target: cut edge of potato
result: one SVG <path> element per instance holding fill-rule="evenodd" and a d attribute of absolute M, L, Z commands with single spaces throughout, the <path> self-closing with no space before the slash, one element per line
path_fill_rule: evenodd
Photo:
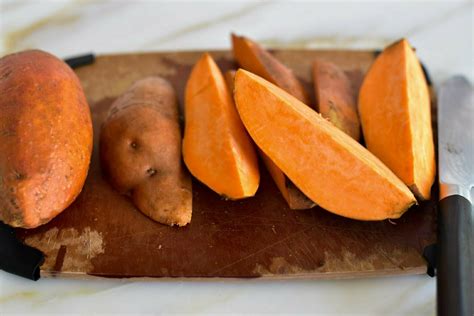
<path fill-rule="evenodd" d="M 183 156 L 185 164 L 193 175 L 200 181 L 217 193 L 229 199 L 235 200 L 254 196 L 258 188 L 260 180 L 257 158 L 253 144 L 244 127 L 239 117 L 233 100 L 223 75 L 209 53 L 205 53 L 195 64 L 188 79 L 185 94 L 185 129 L 183 143 Z"/>
<path fill-rule="evenodd" d="M 358 143 L 291 95 L 265 80 L 240 68 L 237 73 L 235 83 L 236 104 L 245 126 L 256 143 L 299 188 L 316 203 L 327 210 L 346 217 L 362 220 L 378 220 L 400 217 L 416 200 L 408 188 L 384 164 Z M 301 135 L 295 131 L 299 128 L 305 128 L 303 139 L 296 135 Z M 247 93 L 258 99 L 248 100 Z M 260 107 L 251 107 L 254 102 L 260 103 Z M 278 135 L 289 135 L 284 138 Z M 271 116 L 272 121 L 266 120 Z M 367 184 L 360 187 L 360 183 Z M 277 148 L 286 148 L 283 151 Z M 291 130 L 293 134 L 287 132 Z M 353 176 L 348 175 L 352 172 Z"/>

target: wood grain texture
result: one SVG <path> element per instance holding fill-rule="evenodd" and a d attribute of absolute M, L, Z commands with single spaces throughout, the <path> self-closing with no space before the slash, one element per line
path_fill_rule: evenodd
<path fill-rule="evenodd" d="M 424 246 L 435 241 L 435 202 L 438 195 L 435 187 L 432 200 L 412 208 L 397 221 L 363 222 L 342 218 L 318 208 L 297 211 L 289 209 L 270 177 L 262 166 L 261 185 L 255 197 L 239 201 L 225 201 L 197 181 L 193 181 L 193 216 L 191 224 L 183 228 L 172 228 L 154 222 L 134 208 L 130 200 L 114 191 L 102 177 L 98 156 L 98 133 L 100 125 L 114 99 L 126 90 L 132 82 L 149 75 L 159 75 L 169 79 L 176 89 L 182 108 L 184 87 L 193 63 L 199 58 L 202 52 L 179 52 L 100 56 L 93 65 L 77 69 L 93 114 L 95 141 L 91 169 L 83 191 L 70 208 L 46 225 L 33 230 L 17 229 L 17 234 L 28 244 L 40 248 L 47 256 L 42 275 L 66 277 L 87 277 L 94 276 L 138 278 L 161 277 L 212 278 L 216 277 L 311 278 L 343 278 L 382 275 L 425 273 L 427 265 L 421 255 Z M 335 51 L 275 51 L 275 55 L 294 70 L 312 98 L 311 65 L 315 57 L 336 63 L 347 73 L 357 91 L 365 72 L 375 58 L 373 52 Z M 223 71 L 236 67 L 229 52 L 220 51 L 211 53 Z"/>

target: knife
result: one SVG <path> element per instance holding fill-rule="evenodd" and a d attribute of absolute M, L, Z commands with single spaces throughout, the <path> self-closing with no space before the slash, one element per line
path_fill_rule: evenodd
<path fill-rule="evenodd" d="M 472 284 L 472 264 L 473 242 L 472 233 L 472 199 L 471 192 L 474 182 L 474 89 L 467 79 L 461 76 L 454 76 L 446 81 L 439 90 L 438 115 L 438 143 L 439 165 L 440 199 L 438 210 L 437 282 L 437 311 L 439 316 L 456 315 L 472 315 L 473 311 Z"/>

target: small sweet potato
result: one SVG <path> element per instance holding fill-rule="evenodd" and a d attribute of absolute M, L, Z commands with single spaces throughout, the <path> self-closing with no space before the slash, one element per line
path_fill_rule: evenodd
<path fill-rule="evenodd" d="M 349 79 L 341 68 L 330 62 L 318 59 L 313 63 L 313 76 L 315 93 L 317 101 L 316 103 L 320 114 L 331 122 L 337 127 L 357 141 L 360 139 L 360 123 L 357 111 L 357 102 L 356 95 Z"/>
<path fill-rule="evenodd" d="M 74 72 L 61 60 L 45 52 L 34 50 L 9 55 L 0 59 L 0 220 L 14 227 L 33 228 L 48 222 L 71 204 L 82 190 L 88 171 L 92 149 L 92 125 L 90 111 L 80 83 Z"/>
<path fill-rule="evenodd" d="M 105 121 L 102 126 L 100 142 L 100 154 L 102 167 L 112 186 L 121 193 L 130 194 L 134 203 L 139 210 L 154 220 L 163 224 L 183 226 L 191 222 L 192 208 L 192 192 L 190 176 L 185 170 L 181 161 L 181 137 L 176 94 L 170 83 L 161 77 L 149 77 L 136 82 L 122 95 L 114 102 Z"/>

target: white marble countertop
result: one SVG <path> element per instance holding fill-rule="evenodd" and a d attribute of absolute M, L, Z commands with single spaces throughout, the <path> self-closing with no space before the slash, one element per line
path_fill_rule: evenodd
<path fill-rule="evenodd" d="M 0 56 L 27 48 L 40 48 L 62 57 L 66 57 L 92 51 L 98 53 L 217 48 L 228 48 L 230 31 L 244 34 L 270 47 L 313 48 L 380 48 L 401 37 L 407 37 L 430 72 L 435 85 L 454 74 L 463 73 L 473 82 L 473 5 L 471 1 L 361 2 L 354 1 L 334 2 L 275 2 L 225 1 L 215 2 L 181 1 L 30 1 L 0 0 Z M 435 315 L 435 280 L 423 275 L 334 281 L 281 281 L 235 280 L 199 282 L 173 281 L 142 282 L 99 279 L 90 281 L 43 279 L 35 283 L 12 276 L 0 271 L 0 314 L 11 312 L 66 313 L 194 313 L 198 314 L 247 313 L 316 314 Z"/>

